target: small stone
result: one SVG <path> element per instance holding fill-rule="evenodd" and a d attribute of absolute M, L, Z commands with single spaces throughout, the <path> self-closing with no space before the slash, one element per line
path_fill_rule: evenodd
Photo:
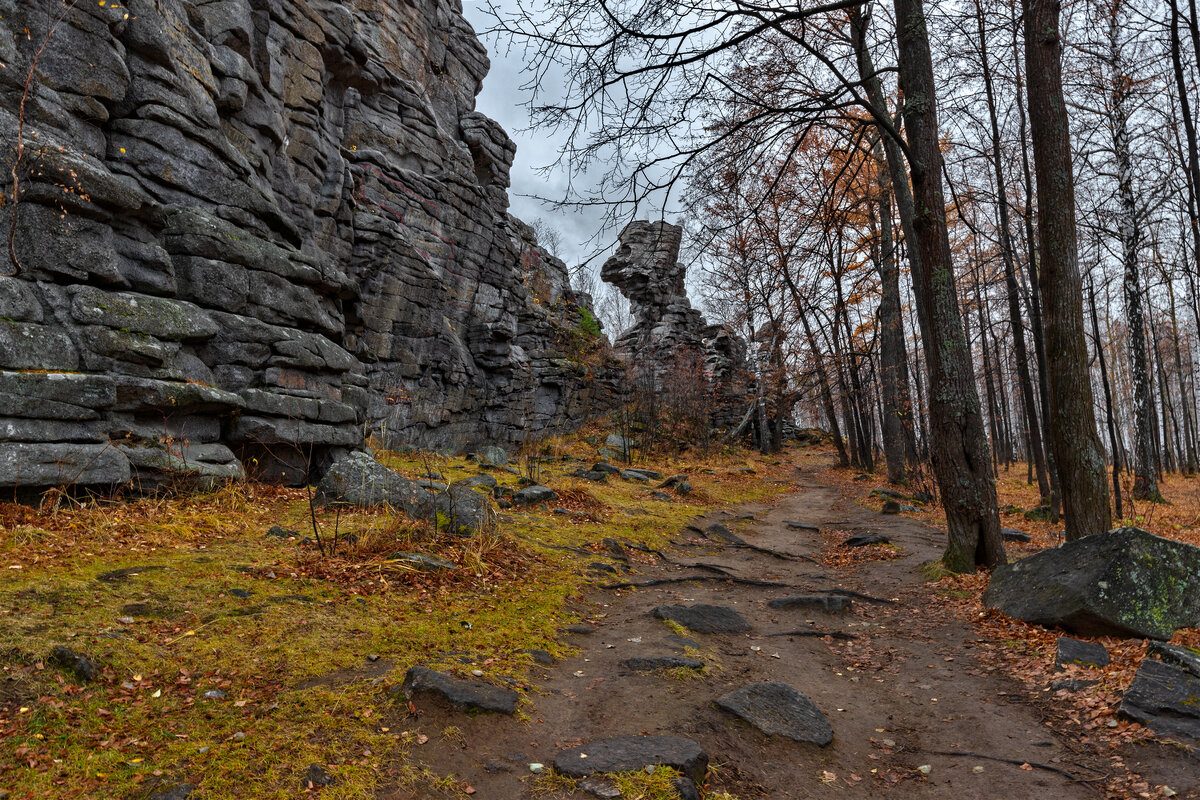
<path fill-rule="evenodd" d="M 471 674 L 476 677 L 483 677 L 484 673 L 482 670 L 477 669 L 473 670 L 472 670 Z"/>
<path fill-rule="evenodd" d="M 715 701 L 719 707 L 741 718 L 765 734 L 783 736 L 795 741 L 812 743 L 824 747 L 833 741 L 833 730 L 827 719 L 809 698 L 789 685 L 779 682 L 766 682 L 750 684 L 720 697 Z"/>
<path fill-rule="evenodd" d="M 515 493 L 512 498 L 513 504 L 518 506 L 529 505 L 533 505 L 552 502 L 558 500 L 558 494 L 548 487 L 537 485 L 533 485 L 520 490 Z"/>
<path fill-rule="evenodd" d="M 242 741 L 246 738 L 246 734 L 241 731 L 237 731 L 232 737 L 234 741 Z"/>
<path fill-rule="evenodd" d="M 694 781 L 702 782 L 707 772 L 709 758 L 696 742 L 677 736 L 650 735 L 646 736 L 620 736 L 593 741 L 561 752 L 556 756 L 554 763 L 555 770 L 566 777 L 583 778 L 598 774 L 641 770 L 648 766 L 666 766 L 677 770 Z"/>
<path fill-rule="evenodd" d="M 121 616 L 123 617 L 118 617 L 117 621 L 123 625 L 132 625 L 136 623 L 136 619 L 134 617 L 126 616 Z"/>
<path fill-rule="evenodd" d="M 90 682 L 95 680 L 98 673 L 95 663 L 89 659 L 64 646 L 59 645 L 53 648 L 48 659 L 50 663 L 73 672 L 77 679 L 84 682 Z"/>
<path fill-rule="evenodd" d="M 163 791 L 154 794 L 150 796 L 150 800 L 187 800 L 195 789 L 194 785 L 185 783 Z"/>
<path fill-rule="evenodd" d="M 241 589 L 230 589 L 230 594 L 234 597 L 241 599 L 246 599 L 251 596 L 251 592 L 247 590 Z"/>
<path fill-rule="evenodd" d="M 504 761 L 497 759 L 491 759 L 485 763 L 484 767 L 485 771 L 491 774 L 507 773 L 512 771 L 512 767 Z"/>
<path fill-rule="evenodd" d="M 1068 637 L 1060 637 L 1057 642 L 1057 649 L 1055 662 L 1058 667 L 1073 665 L 1095 668 L 1107 666 L 1110 662 L 1110 657 L 1106 648 L 1101 644 Z"/>
<path fill-rule="evenodd" d="M 301 536 L 298 532 L 292 530 L 286 529 L 281 526 L 276 525 L 271 527 L 265 535 L 267 537 L 284 539 Z"/>
<path fill-rule="evenodd" d="M 532 648 L 519 651 L 520 653 L 528 655 L 537 663 L 545 665 L 552 665 L 554 662 L 553 656 L 546 650 Z"/>
<path fill-rule="evenodd" d="M 890 543 L 890 539 L 885 535 L 875 532 L 864 532 L 852 536 L 843 541 L 843 546 L 852 547 L 856 547 L 880 544 L 886 544 Z"/>
<path fill-rule="evenodd" d="M 579 788 L 588 793 L 596 797 L 609 799 L 622 797 L 620 790 L 613 784 L 609 781 L 597 778 L 589 778 L 584 780 L 579 784 Z"/>
<path fill-rule="evenodd" d="M 515 691 L 480 682 L 462 680 L 424 667 L 414 666 L 409 669 L 399 691 L 410 700 L 417 694 L 434 694 L 442 697 L 456 709 L 495 712 L 511 715 L 516 711 L 520 696 Z"/>
<path fill-rule="evenodd" d="M 368 662 L 374 663 L 380 660 L 380 656 L 376 654 L 370 654 L 366 657 Z"/>
<path fill-rule="evenodd" d="M 1030 543 L 1032 539 L 1031 535 L 1016 529 L 1005 527 L 1001 529 L 1002 538 L 1006 541 L 1025 543 Z"/>
<path fill-rule="evenodd" d="M 917 771 L 926 776 L 930 775 L 932 771 L 932 766 L 927 764 L 917 767 Z"/>
<path fill-rule="evenodd" d="M 708 634 L 745 632 L 751 629 L 749 623 L 731 608 L 706 604 L 698 604 L 693 606 L 674 605 L 656 607 L 652 613 L 658 618 L 675 622 L 695 632 Z"/>
<path fill-rule="evenodd" d="M 319 787 L 326 787 L 331 785 L 335 782 L 335 778 L 328 773 L 320 764 L 311 764 L 302 779 L 302 788 Z"/>
<path fill-rule="evenodd" d="M 216 700 L 226 698 L 226 692 L 219 690 L 211 690 L 204 693 L 204 698 Z"/>
<path fill-rule="evenodd" d="M 534 774 L 540 774 L 544 771 L 545 767 L 542 763 L 529 763 L 529 771 Z"/>

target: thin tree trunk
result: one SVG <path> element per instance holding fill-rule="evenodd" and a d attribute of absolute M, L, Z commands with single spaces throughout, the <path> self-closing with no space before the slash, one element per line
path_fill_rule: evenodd
<path fill-rule="evenodd" d="M 1050 401 L 1046 416 L 1053 421 L 1052 448 L 1061 486 L 1068 541 L 1112 527 L 1103 452 L 1097 433 L 1085 335 L 1075 222 L 1074 183 L 1070 135 L 1062 85 L 1061 62 L 1062 43 L 1059 32 L 1059 3 L 1055 0 L 1024 0 L 1027 86 L 1037 182 L 1039 218 L 1039 288 L 1044 303 L 1045 343 Z"/>
<path fill-rule="evenodd" d="M 1094 286 L 1089 283 L 1089 296 L 1091 311 L 1093 333 L 1101 374 L 1105 403 L 1112 462 L 1112 483 L 1117 519 L 1123 519 L 1124 515 L 1120 481 L 1121 463 L 1121 455 L 1114 417 L 1112 396 L 1104 352 L 1103 341 L 1100 337 L 1100 332 L 1095 297 Z"/>

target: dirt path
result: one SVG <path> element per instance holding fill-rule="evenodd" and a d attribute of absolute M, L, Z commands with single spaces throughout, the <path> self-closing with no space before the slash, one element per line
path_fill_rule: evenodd
<path fill-rule="evenodd" d="M 732 513 L 718 514 L 700 523 L 723 522 L 751 544 L 800 556 L 816 556 L 824 544 L 821 533 L 788 529 L 787 520 L 841 530 L 879 531 L 902 548 L 902 557 L 835 571 L 805 560 L 782 560 L 750 549 L 721 547 L 695 534 L 669 556 L 674 560 L 717 564 L 742 577 L 787 583 L 796 589 L 717 583 L 684 583 L 621 591 L 595 589 L 594 633 L 568 634 L 579 655 L 537 671 L 528 722 L 492 715 L 464 715 L 423 704 L 420 719 L 402 723 L 430 738 L 413 752 L 439 774 L 453 773 L 476 789 L 475 797 L 502 800 L 531 797 L 529 762 L 552 764 L 559 750 L 602 737 L 642 733 L 671 734 L 693 739 L 707 751 L 715 767 L 712 784 L 745 799 L 892 796 L 962 800 L 1011 797 L 1096 798 L 1096 789 L 1049 770 L 1019 766 L 1027 761 L 1056 767 L 1083 779 L 1098 777 L 1081 750 L 1048 729 L 1035 707 L 1017 699 L 1024 692 L 1010 679 L 975 659 L 972 630 L 938 610 L 930 592 L 921 585 L 918 565 L 940 555 L 942 534 L 909 519 L 881 516 L 848 501 L 809 472 L 797 475 L 801 490 L 770 507 L 743 507 L 755 519 L 739 522 Z M 757 681 L 783 681 L 807 695 L 826 714 L 834 729 L 834 742 L 826 748 L 765 736 L 713 705 L 717 696 Z M 619 663 L 633 656 L 681 655 L 670 628 L 649 614 L 657 605 L 707 603 L 734 608 L 752 624 L 751 633 L 692 636 L 711 669 L 691 679 L 633 672 Z M 841 588 L 896 601 L 892 605 L 855 600 L 852 610 L 840 613 L 771 609 L 766 602 L 774 597 Z M 657 561 L 620 579 L 640 581 L 706 573 Z M 812 628 L 855 635 L 847 641 L 769 634 Z M 432 797 L 428 792 L 394 789 L 381 795 L 390 800 Z M 964 750 L 1014 760 L 1017 764 L 940 753 Z M 916 769 L 931 766 L 927 778 Z"/>

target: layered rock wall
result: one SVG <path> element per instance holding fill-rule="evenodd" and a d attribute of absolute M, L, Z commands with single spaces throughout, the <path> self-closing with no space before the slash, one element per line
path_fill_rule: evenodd
<path fill-rule="evenodd" d="M 184 472 L 209 480 L 253 472 L 296 480 L 335 449 L 355 447 L 374 433 L 390 445 L 407 443 L 457 449 L 573 426 L 608 400 L 602 354 L 579 333 L 579 311 L 562 264 L 537 247 L 531 229 L 507 214 L 509 171 L 516 148 L 498 124 L 473 110 L 489 61 L 456 0 L 134 0 L 123 3 L 0 0 L 0 128 L 8 145 L 0 226 L 13 251 L 0 261 L 0 384 L 0 487 L 154 482 Z"/>

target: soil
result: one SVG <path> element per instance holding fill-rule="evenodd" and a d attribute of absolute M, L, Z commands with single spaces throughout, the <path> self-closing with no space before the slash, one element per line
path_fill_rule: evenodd
<path fill-rule="evenodd" d="M 769 506 L 746 506 L 696 521 L 700 528 L 719 521 L 757 547 L 803 557 L 787 561 L 753 549 L 722 546 L 691 531 L 680 532 L 670 560 L 718 565 L 740 577 L 787 583 L 789 588 L 711 582 L 679 583 L 620 591 L 598 588 L 613 576 L 601 576 L 580 613 L 596 626 L 592 634 L 564 634 L 579 654 L 548 667 L 535 667 L 530 678 L 535 687 L 522 707 L 528 720 L 494 715 L 466 715 L 422 701 L 416 718 L 399 716 L 391 724 L 429 737 L 411 753 L 439 775 L 452 774 L 472 787 L 476 798 L 515 800 L 540 796 L 529 763 L 552 764 L 558 751 L 601 737 L 640 733 L 680 735 L 698 741 L 713 761 L 708 790 L 722 789 L 742 798 L 910 797 L 955 800 L 1040 797 L 1060 799 L 1101 797 L 1111 761 L 1048 723 L 1055 710 L 1008 675 L 977 657 L 978 634 L 938 603 L 938 596 L 924 581 L 918 566 L 940 556 L 945 534 L 914 520 L 871 512 L 807 471 L 796 474 L 799 490 Z M 765 736 L 715 706 L 714 699 L 746 683 L 781 680 L 807 695 L 833 724 L 834 742 L 826 748 Z M 753 625 L 749 634 L 691 635 L 709 668 L 700 676 L 633 672 L 619 663 L 631 657 L 684 654 L 667 638 L 676 632 L 649 612 L 659 605 L 708 603 L 734 608 Z M 1152 784 L 1168 784 L 1182 797 L 1200 797 L 1200 771 L 1192 754 L 1157 743 L 1139 746 L 1125 757 Z M 884 533 L 900 556 L 833 569 L 803 558 L 820 560 L 834 531 Z M 826 591 L 837 587 L 895 602 L 873 603 L 857 599 L 848 613 L 768 608 L 767 601 L 782 596 Z M 716 573 L 647 559 L 621 580 L 639 581 Z M 432 788 L 392 788 L 379 793 L 384 800 L 421 800 L 444 797 Z M 770 634 L 813 629 L 854 635 L 852 640 Z M 824 533 L 788 529 L 785 520 L 819 524 Z M 583 791 L 549 796 L 586 799 Z"/>

